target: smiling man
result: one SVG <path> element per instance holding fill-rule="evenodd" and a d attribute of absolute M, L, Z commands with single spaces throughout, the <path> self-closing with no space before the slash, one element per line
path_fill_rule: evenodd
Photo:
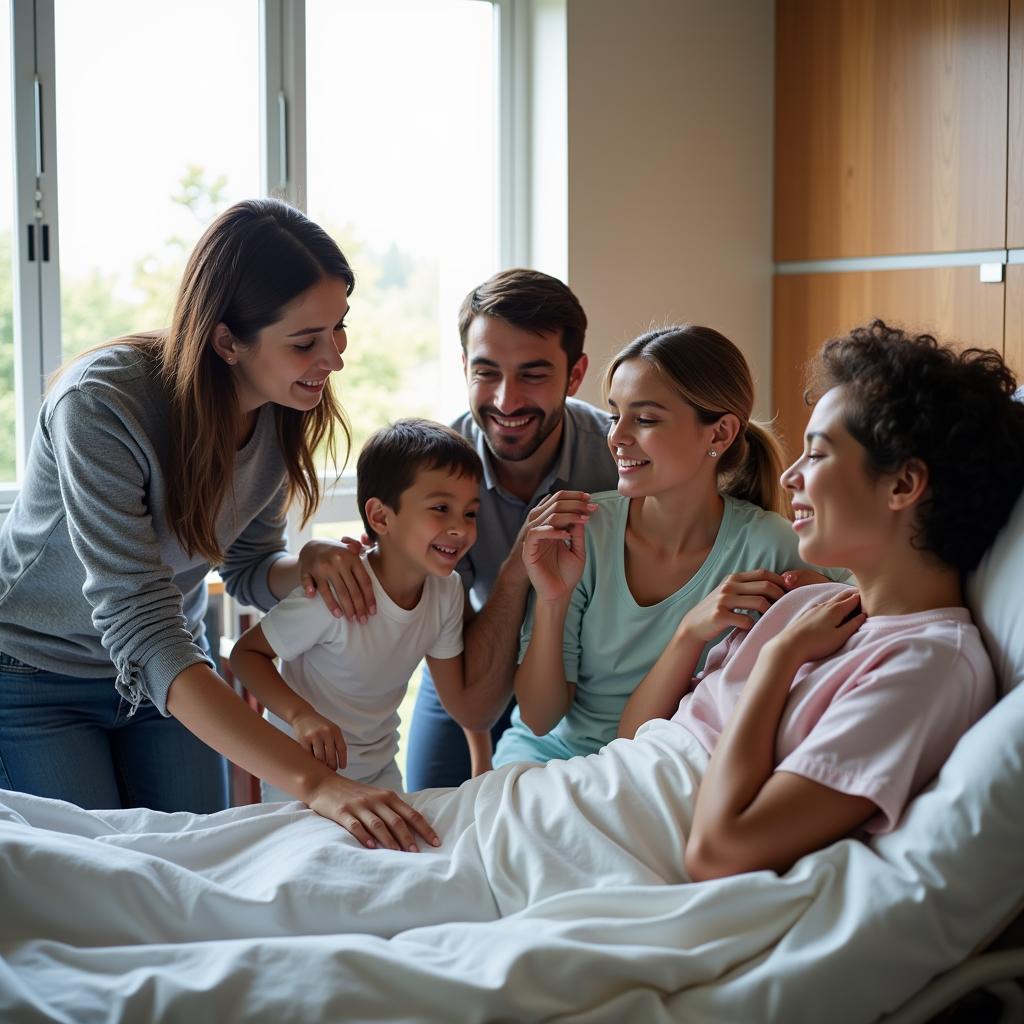
<path fill-rule="evenodd" d="M 498 273 L 468 294 L 460 310 L 459 325 L 470 409 L 451 425 L 475 445 L 484 465 L 477 544 L 458 566 L 472 606 L 466 628 L 466 678 L 480 672 L 503 675 L 511 698 L 519 630 L 530 585 L 521 558 L 523 528 L 532 509 L 553 507 L 569 521 L 587 515 L 589 493 L 616 488 L 618 475 L 607 445 L 608 414 L 574 398 L 588 369 L 583 347 L 587 318 L 573 291 L 555 278 L 534 270 L 514 269 Z M 461 728 L 443 710 L 428 672 L 424 671 L 411 726 L 406 783 L 409 791 L 440 786 L 457 786 L 471 776 L 470 759 Z M 509 707 L 491 730 L 495 741 L 508 725 Z"/>

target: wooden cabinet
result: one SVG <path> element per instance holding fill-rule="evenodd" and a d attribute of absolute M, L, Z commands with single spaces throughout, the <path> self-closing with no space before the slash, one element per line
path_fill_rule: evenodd
<path fill-rule="evenodd" d="M 1011 0 L 1010 23 L 1008 144 L 1009 148 L 1007 194 L 1007 246 L 1011 248 L 1024 248 L 1024 0 Z"/>
<path fill-rule="evenodd" d="M 775 260 L 785 261 L 1002 248 L 1006 239 L 1009 0 L 777 0 L 776 23 Z M 1015 15 L 1024 2 L 1013 0 Z"/>
<path fill-rule="evenodd" d="M 774 289 L 773 344 L 774 403 L 778 428 L 792 457 L 799 450 L 810 411 L 803 401 L 803 367 L 825 340 L 877 317 L 917 332 L 930 331 L 943 340 L 1003 350 L 1004 289 L 1009 320 L 1010 284 L 981 284 L 977 267 L 950 267 L 925 269 L 776 276 Z M 1024 316 L 1024 265 L 1006 268 L 1021 273 L 1012 275 Z"/>
<path fill-rule="evenodd" d="M 1004 356 L 1017 376 L 1019 381 L 1024 385 L 1024 264 L 1011 264 L 1006 268 L 1005 335 Z"/>

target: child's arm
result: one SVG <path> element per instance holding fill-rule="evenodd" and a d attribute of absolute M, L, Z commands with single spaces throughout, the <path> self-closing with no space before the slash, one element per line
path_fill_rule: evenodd
<path fill-rule="evenodd" d="M 761 869 L 785 871 L 801 856 L 829 845 L 869 819 L 878 809 L 871 799 L 838 791 L 799 775 L 774 769 L 775 736 L 796 670 L 805 662 L 821 660 L 836 652 L 867 618 L 858 608 L 859 594 L 855 591 L 835 596 L 806 611 L 764 647 L 717 744 L 697 794 L 694 817 L 684 856 L 690 880 L 697 881 Z"/>
<path fill-rule="evenodd" d="M 464 729 L 464 733 L 470 753 L 471 761 L 471 777 L 475 777 L 492 769 L 493 746 L 490 731 L 486 730 L 479 731 Z"/>
<path fill-rule="evenodd" d="M 347 762 L 347 751 L 341 731 L 337 725 L 318 713 L 309 703 L 288 686 L 274 664 L 276 653 L 267 640 L 261 627 L 259 623 L 251 627 L 235 642 L 229 659 L 232 671 L 238 680 L 263 704 L 292 728 L 296 741 L 327 766 L 336 769 L 344 768 Z"/>
<path fill-rule="evenodd" d="M 682 697 L 691 687 L 695 670 L 705 646 L 726 629 L 748 630 L 753 624 L 751 617 L 736 610 L 747 609 L 763 612 L 786 591 L 781 577 L 765 569 L 730 575 L 713 591 L 684 616 L 666 648 L 630 697 L 623 712 L 618 732 L 619 737 L 633 738 L 641 725 L 655 718 L 668 718 L 675 712 Z"/>

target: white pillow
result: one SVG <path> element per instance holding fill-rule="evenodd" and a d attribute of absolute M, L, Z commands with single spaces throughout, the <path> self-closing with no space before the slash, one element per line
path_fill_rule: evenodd
<path fill-rule="evenodd" d="M 1022 493 L 1008 521 L 967 583 L 967 601 L 992 659 L 1001 693 L 1005 694 L 1024 681 L 1024 495 Z"/>

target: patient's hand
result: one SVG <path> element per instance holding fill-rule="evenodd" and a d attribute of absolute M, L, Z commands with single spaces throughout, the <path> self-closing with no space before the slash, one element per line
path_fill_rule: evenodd
<path fill-rule="evenodd" d="M 733 628 L 749 630 L 755 621 L 741 610 L 764 612 L 787 590 L 781 575 L 767 570 L 755 570 L 748 572 L 731 574 L 713 591 L 685 615 L 677 629 L 677 634 L 682 638 L 698 641 L 702 644 L 709 643 L 725 630 Z"/>
<path fill-rule="evenodd" d="M 825 601 L 804 610 L 766 646 L 783 652 L 794 666 L 826 658 L 838 651 L 860 627 L 867 617 L 860 607 L 860 593 L 854 588 L 844 588 L 844 592 L 834 595 Z"/>
<path fill-rule="evenodd" d="M 366 847 L 372 849 L 380 847 L 398 851 L 418 852 L 415 832 L 431 846 L 440 846 L 440 839 L 424 816 L 410 806 L 393 791 L 365 785 L 332 773 L 319 780 L 307 802 L 311 809 L 342 826 Z"/>
<path fill-rule="evenodd" d="M 289 722 L 296 741 L 320 761 L 332 769 L 343 769 L 347 763 L 347 750 L 341 730 L 337 725 L 311 708 L 307 708 L 296 714 Z"/>

